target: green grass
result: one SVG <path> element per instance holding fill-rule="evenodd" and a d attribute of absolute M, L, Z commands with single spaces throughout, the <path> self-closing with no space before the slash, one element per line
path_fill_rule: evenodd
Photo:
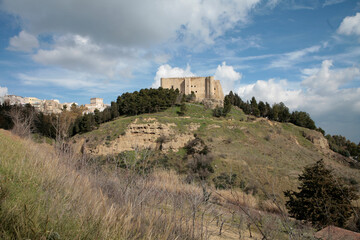
<path fill-rule="evenodd" d="M 281 196 L 283 191 L 289 189 L 295 189 L 297 185 L 297 177 L 306 165 L 313 163 L 324 157 L 326 163 L 336 169 L 337 173 L 344 177 L 350 177 L 360 182 L 359 170 L 352 169 L 331 158 L 322 152 L 303 136 L 303 132 L 311 132 L 311 130 L 296 126 L 290 123 L 281 123 L 269 121 L 265 119 L 258 119 L 249 122 L 247 117 L 240 108 L 233 107 L 227 117 L 213 118 L 211 109 L 205 109 L 203 105 L 197 104 L 186 104 L 187 110 L 184 116 L 178 116 L 179 107 L 172 107 L 162 112 L 129 117 L 121 117 L 112 122 L 101 125 L 99 129 L 81 136 L 93 142 L 95 137 L 99 140 L 103 140 L 109 135 L 111 140 L 117 137 L 120 133 L 125 131 L 128 124 L 138 118 L 140 123 L 147 118 L 153 118 L 160 123 L 169 124 L 175 124 L 174 129 L 178 134 L 187 132 L 189 124 L 199 124 L 200 126 L 194 133 L 205 141 L 215 158 L 214 166 L 216 165 L 214 176 L 222 172 L 237 171 L 239 178 L 244 179 L 254 185 L 264 186 L 269 191 L 274 191 Z M 176 155 L 170 154 L 172 162 L 176 166 Z"/>
<path fill-rule="evenodd" d="M 51 146 L 38 146 L 33 143 L 21 140 L 13 137 L 0 130 L 0 234 L 0 239 L 103 239 L 105 232 L 101 226 L 101 219 L 94 215 L 83 206 L 81 202 L 81 197 L 86 197 L 79 186 L 82 185 L 86 188 L 87 184 L 76 182 L 76 177 L 71 174 L 65 174 L 52 154 L 45 150 Z M 74 194 L 75 187 L 78 195 Z M 85 180 L 78 177 L 79 181 Z M 91 190 L 87 187 L 86 191 Z"/>

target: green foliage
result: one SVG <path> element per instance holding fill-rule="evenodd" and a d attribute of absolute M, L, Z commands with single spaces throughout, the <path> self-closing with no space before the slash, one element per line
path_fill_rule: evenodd
<path fill-rule="evenodd" d="M 235 174 L 228 174 L 223 172 L 218 176 L 213 179 L 213 181 L 215 185 L 216 189 L 228 189 L 234 186 L 235 184 L 236 179 L 237 175 Z"/>
<path fill-rule="evenodd" d="M 179 90 L 158 88 L 159 89 L 141 89 L 140 91 L 136 91 L 132 93 L 125 93 L 118 97 L 116 102 L 111 102 L 111 107 L 105 109 L 103 112 L 95 111 L 94 114 L 90 113 L 80 117 L 76 120 L 70 128 L 70 131 L 72 136 L 79 133 L 83 133 L 91 131 L 97 128 L 100 123 L 104 123 L 112 120 L 122 115 L 126 115 L 129 116 L 147 113 L 150 113 L 162 111 L 174 105 L 179 95 Z"/>
<path fill-rule="evenodd" d="M 352 214 L 351 201 L 358 198 L 353 188 L 346 185 L 333 175 L 331 170 L 325 167 L 323 160 L 320 160 L 314 164 L 306 167 L 301 175 L 298 177 L 300 184 L 298 188 L 299 192 L 289 191 L 283 192 L 288 199 L 285 206 L 288 208 L 290 215 L 299 220 L 304 220 L 312 223 L 316 227 L 321 227 L 331 225 L 343 227 Z"/>
<path fill-rule="evenodd" d="M 189 142 L 188 142 L 186 146 L 184 147 L 188 155 L 191 155 L 196 153 L 200 154 L 204 154 L 205 155 L 209 153 L 209 150 L 207 146 L 201 138 L 197 137 L 194 137 L 196 138 Z"/>
<path fill-rule="evenodd" d="M 261 116 L 260 115 L 260 113 L 257 102 L 255 98 L 256 97 L 252 97 L 251 101 L 250 102 L 251 111 L 252 115 L 256 116 L 257 117 Z"/>
<path fill-rule="evenodd" d="M 328 134 L 326 137 L 328 141 L 331 150 L 332 150 L 347 157 L 353 156 L 352 157 L 359 162 L 360 148 L 360 143 L 357 145 L 349 140 L 347 140 L 344 136 L 338 135 L 334 135 L 332 136 Z"/>
<path fill-rule="evenodd" d="M 229 97 L 225 97 L 224 101 L 223 116 L 225 116 L 231 111 L 231 107 L 232 107 L 231 101 Z"/>
<path fill-rule="evenodd" d="M 196 100 L 196 96 L 194 92 L 192 91 L 191 90 L 191 94 L 190 94 L 185 95 L 184 93 L 182 101 L 189 102 L 194 102 Z"/>
<path fill-rule="evenodd" d="M 258 104 L 254 96 L 250 102 L 251 103 L 242 101 L 240 97 L 236 94 L 231 91 L 226 97 L 225 95 L 225 100 L 229 99 L 229 102 L 233 105 L 238 107 L 242 109 L 245 114 L 251 114 L 257 117 L 263 117 L 267 118 L 271 120 L 282 122 L 290 122 L 298 126 L 305 127 L 311 129 L 316 129 L 315 123 L 310 117 L 308 113 L 304 112 L 300 112 L 296 111 L 290 114 L 289 108 L 285 106 L 285 104 L 281 102 L 280 103 L 276 103 L 271 107 L 269 103 L 265 103 L 261 101 Z M 221 117 L 221 109 L 216 109 L 216 112 L 214 109 L 214 116 Z M 318 131 L 322 131 L 324 135 L 325 133 L 320 127 Z"/>
<path fill-rule="evenodd" d="M 316 129 L 316 127 L 314 121 L 313 121 L 308 113 L 300 111 L 296 111 L 291 114 L 290 122 L 298 126 L 299 126 L 311 129 Z"/>
<path fill-rule="evenodd" d="M 216 106 L 213 110 L 213 116 L 216 117 L 220 117 L 224 115 L 224 108 L 220 107 L 221 106 Z"/>
<path fill-rule="evenodd" d="M 216 106 L 213 110 L 213 116 L 216 117 L 223 117 L 227 116 L 228 113 L 230 113 L 232 105 L 231 102 L 231 98 L 228 96 L 226 96 L 224 100 L 224 107 Z"/>
<path fill-rule="evenodd" d="M 177 114 L 181 116 L 185 115 L 185 113 L 187 109 L 185 103 L 182 103 L 180 106 L 180 111 L 176 112 L 179 113 Z"/>

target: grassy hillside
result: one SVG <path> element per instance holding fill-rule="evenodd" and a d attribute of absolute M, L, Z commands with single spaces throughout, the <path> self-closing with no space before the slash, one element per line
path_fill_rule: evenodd
<path fill-rule="evenodd" d="M 259 211 L 265 203 L 269 209 L 277 209 L 271 201 L 264 201 L 239 191 L 217 190 L 211 188 L 203 188 L 195 184 L 186 184 L 183 178 L 171 170 L 157 169 L 147 174 L 142 174 L 131 168 L 123 169 L 116 168 L 112 165 L 102 166 L 92 164 L 90 159 L 79 158 L 73 155 L 54 151 L 53 147 L 47 144 L 39 144 L 29 140 L 19 138 L 4 130 L 0 131 L 0 239 L 240 239 L 260 239 L 263 234 L 269 239 L 287 239 L 290 233 L 294 239 L 312 239 L 312 229 L 298 224 L 292 220 L 276 214 Z"/>
<path fill-rule="evenodd" d="M 132 122 L 142 123 L 144 119 L 148 119 L 165 124 L 170 123 L 178 134 L 188 131 L 189 124 L 194 123 L 199 125 L 199 129 L 191 131 L 203 140 L 215 157 L 213 164 L 215 170 L 211 178 L 215 177 L 224 172 L 237 174 L 237 185 L 248 191 L 261 193 L 260 187 L 265 188 L 267 192 L 272 192 L 282 198 L 282 192 L 287 189 L 295 189 L 297 185 L 297 177 L 306 165 L 313 163 L 323 158 L 326 164 L 334 169 L 345 181 L 354 185 L 359 189 L 360 175 L 358 169 L 350 168 L 341 156 L 333 153 L 328 149 L 324 149 L 312 143 L 307 136 L 315 136 L 319 137 L 320 133 L 288 123 L 282 123 L 270 121 L 245 115 L 240 109 L 233 107 L 229 115 L 225 118 L 216 118 L 212 116 L 212 111 L 197 104 L 187 104 L 187 111 L 184 117 L 178 116 L 179 107 L 173 107 L 163 112 L 151 114 L 145 114 L 137 116 L 121 117 L 115 120 L 101 125 L 98 129 L 88 133 L 74 137 L 74 142 L 86 139 L 88 146 L 104 145 L 124 135 L 128 125 Z M 180 166 L 183 162 L 184 151 L 180 149 L 177 154 L 170 152 L 166 153 L 171 164 Z"/>

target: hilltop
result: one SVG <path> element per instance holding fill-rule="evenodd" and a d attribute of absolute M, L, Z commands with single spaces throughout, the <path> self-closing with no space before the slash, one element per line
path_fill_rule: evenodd
<path fill-rule="evenodd" d="M 77 147 L 77 151 L 89 154 L 93 156 L 114 156 L 124 151 L 131 151 L 148 148 L 157 153 L 157 157 L 165 157 L 168 165 L 172 166 L 180 172 L 186 162 L 186 152 L 184 148 L 187 144 L 195 139 L 201 139 L 214 157 L 212 165 L 214 169 L 209 181 L 224 173 L 229 174 L 234 173 L 238 176 L 235 185 L 240 186 L 248 192 L 260 193 L 259 186 L 265 187 L 267 191 L 273 192 L 282 198 L 282 192 L 287 189 L 295 189 L 297 182 L 297 178 L 304 166 L 315 162 L 321 159 L 346 181 L 359 189 L 360 175 L 358 169 L 351 168 L 354 161 L 330 150 L 327 140 L 320 132 L 297 126 L 291 123 L 281 123 L 244 114 L 241 109 L 234 106 L 227 117 L 217 118 L 212 116 L 212 109 L 206 109 L 202 104 L 186 103 L 187 110 L 185 116 L 178 116 L 179 107 L 172 107 L 162 112 L 132 116 L 122 116 L 112 121 L 100 125 L 99 128 L 90 132 L 74 136 L 73 141 Z"/>

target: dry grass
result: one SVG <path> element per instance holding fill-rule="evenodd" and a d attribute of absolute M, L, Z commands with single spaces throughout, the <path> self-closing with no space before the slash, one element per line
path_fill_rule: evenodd
<path fill-rule="evenodd" d="M 282 228 L 277 225 L 271 225 L 269 220 L 267 226 L 265 220 L 272 218 L 279 220 L 280 218 L 255 209 L 263 208 L 272 209 L 272 205 L 261 204 L 257 198 L 239 191 L 224 190 L 218 191 L 194 184 L 186 184 L 176 172 L 158 169 L 148 174 L 139 174 L 129 169 L 118 169 L 102 168 L 89 164 L 89 159 L 83 159 L 69 153 L 56 153 L 49 144 L 36 144 L 30 140 L 24 140 L 0 129 L 0 239 L 191 239 L 247 239 L 249 235 L 260 237 L 256 222 L 270 236 L 275 233 L 278 239 L 286 238 Z M 242 208 L 247 210 L 243 213 Z"/>
<path fill-rule="evenodd" d="M 145 238 L 152 239 L 187 238 L 187 231 L 177 230 L 176 221 L 171 221 L 167 215 L 162 215 L 156 205 L 159 201 L 155 201 L 155 188 L 151 187 L 151 178 L 141 179 L 132 177 L 132 182 L 128 181 L 126 186 L 122 184 L 116 185 L 117 189 L 125 190 L 122 198 L 115 198 L 110 193 L 109 189 L 111 178 L 105 181 L 99 172 L 95 176 L 85 171 L 78 172 L 74 169 L 72 164 L 65 162 L 43 145 L 37 145 L 28 140 L 24 141 L 1 131 L 1 190 L 4 194 L 1 203 L 1 239 L 24 238 L 38 239 L 58 235 L 63 239 L 138 239 Z M 151 193 L 153 198 L 148 197 Z"/>

